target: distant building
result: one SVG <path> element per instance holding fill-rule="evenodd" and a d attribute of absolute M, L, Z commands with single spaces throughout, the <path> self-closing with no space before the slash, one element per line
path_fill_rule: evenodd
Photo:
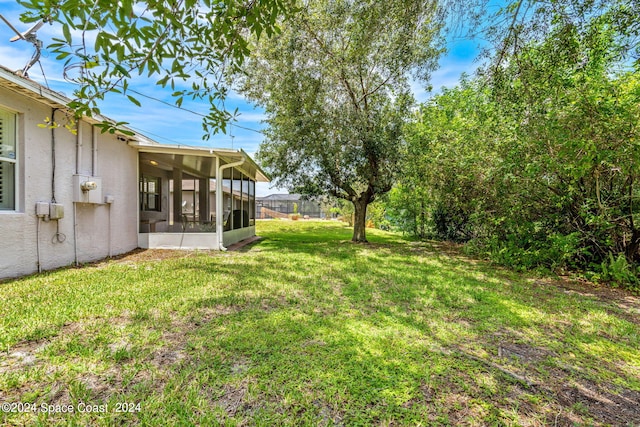
<path fill-rule="evenodd" d="M 269 218 L 284 217 L 294 213 L 295 205 L 297 205 L 297 213 L 303 217 L 307 216 L 311 218 L 323 218 L 324 216 L 318 201 L 310 200 L 303 200 L 301 194 L 273 194 L 262 197 L 256 197 L 257 218 L 265 219 Z"/>

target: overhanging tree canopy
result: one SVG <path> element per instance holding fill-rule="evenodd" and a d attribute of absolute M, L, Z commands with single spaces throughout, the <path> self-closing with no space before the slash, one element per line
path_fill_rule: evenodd
<path fill-rule="evenodd" d="M 210 133 L 225 129 L 225 124 L 233 117 L 224 107 L 224 100 L 227 93 L 225 78 L 238 69 L 247 54 L 251 37 L 270 36 L 277 32 L 276 22 L 280 17 L 293 10 L 294 0 L 149 0 L 120 2 L 71 0 L 23 0 L 19 3 L 29 10 L 21 16 L 28 23 L 42 19 L 61 26 L 63 35 L 48 47 L 60 60 L 64 60 L 66 77 L 76 82 L 79 88 L 73 93 L 76 99 L 70 106 L 79 115 L 99 114 L 98 102 L 109 92 L 125 93 L 134 104 L 139 104 L 136 98 L 126 93 L 130 82 L 137 74 L 154 78 L 159 86 L 171 89 L 177 105 L 186 97 L 208 100 L 212 108 L 202 123 L 207 137 Z"/>

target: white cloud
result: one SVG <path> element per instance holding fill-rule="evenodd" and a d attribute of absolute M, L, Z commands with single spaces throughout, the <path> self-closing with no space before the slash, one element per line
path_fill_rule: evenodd
<path fill-rule="evenodd" d="M 267 183 L 257 182 L 256 185 L 256 196 L 263 197 L 272 194 L 287 194 L 289 190 L 273 186 L 271 183 Z"/>
<path fill-rule="evenodd" d="M 443 65 L 437 70 L 432 73 L 429 83 L 432 88 L 431 92 L 427 91 L 422 83 L 415 81 L 411 81 L 411 88 L 415 97 L 418 102 L 425 102 L 437 93 L 441 92 L 442 88 L 453 88 L 459 84 L 461 75 L 464 73 L 471 75 L 478 68 L 478 64 L 471 60 L 462 62 L 444 61 Z"/>
<path fill-rule="evenodd" d="M 30 57 L 30 55 L 21 55 L 19 50 L 16 49 L 12 46 L 5 46 L 0 43 L 0 58 L 2 58 L 2 62 L 1 65 L 12 70 L 22 69 L 25 65 Z"/>
<path fill-rule="evenodd" d="M 265 112 L 250 111 L 252 112 L 243 111 L 239 111 L 238 123 L 257 124 L 259 125 L 261 121 L 265 120 L 267 118 Z"/>

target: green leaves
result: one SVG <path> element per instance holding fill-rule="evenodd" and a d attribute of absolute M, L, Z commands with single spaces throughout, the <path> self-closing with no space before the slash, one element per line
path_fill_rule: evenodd
<path fill-rule="evenodd" d="M 640 127 L 639 73 L 628 70 L 627 60 L 619 54 L 626 30 L 615 26 L 610 16 L 621 2 L 615 2 L 599 10 L 600 1 L 581 5 L 572 1 L 561 1 L 556 9 L 541 12 L 550 25 L 542 28 L 520 16 L 521 25 L 531 31 L 519 33 L 519 44 L 509 51 L 497 51 L 492 62 L 474 81 L 463 80 L 458 88 L 447 90 L 422 107 L 416 121 L 409 127 L 407 160 L 402 177 L 402 197 L 391 197 L 390 207 L 397 223 L 413 233 L 425 214 L 430 235 L 445 239 L 464 241 L 471 239 L 470 248 L 498 262 L 517 268 L 562 268 L 581 269 L 597 274 L 623 257 L 630 267 L 630 273 L 640 262 L 640 191 L 637 184 L 640 178 Z M 512 43 L 512 33 L 503 33 L 504 43 Z M 516 13 L 517 7 L 511 7 L 509 13 Z"/>
<path fill-rule="evenodd" d="M 52 3 L 47 0 L 29 0 L 20 3 L 28 10 L 21 17 L 27 21 L 43 18 L 51 21 L 62 29 L 62 37 L 48 47 L 59 60 L 65 60 L 67 68 L 73 67 L 76 80 L 80 87 L 76 94 L 77 100 L 70 105 L 80 114 L 99 114 L 99 102 L 105 94 L 129 81 L 134 73 L 156 79 L 157 84 L 164 88 L 170 81 L 172 88 L 177 84 L 193 85 L 192 95 L 197 98 L 217 100 L 211 107 L 217 111 L 205 125 L 205 132 L 218 130 L 222 124 L 213 120 L 225 120 L 223 90 L 231 73 L 236 71 L 248 53 L 249 41 L 255 37 L 274 34 L 277 21 L 288 14 L 295 0 L 262 0 L 255 2 L 232 0 L 213 4 L 208 1 L 188 0 L 182 3 L 171 0 L 125 2 L 114 8 L 112 2 L 83 2 L 76 0 L 66 0 Z M 140 105 L 134 97 L 127 97 L 133 104 Z M 178 106 L 182 101 L 182 97 L 176 97 Z M 95 43 L 89 46 L 88 41 L 93 39 Z M 77 72 L 80 67 L 84 72 Z"/>
<path fill-rule="evenodd" d="M 260 39 L 244 67 L 242 91 L 266 109 L 269 127 L 266 138 L 257 156 L 279 185 L 310 195 L 332 195 L 360 205 L 356 212 L 391 189 L 403 158 L 403 126 L 413 102 L 408 81 L 411 72 L 419 69 L 424 77 L 432 70 L 439 52 L 434 9 L 421 1 L 395 2 L 361 2 L 320 0 L 304 2 L 294 19 L 284 22 L 278 35 L 266 40 Z"/>
<path fill-rule="evenodd" d="M 137 99 L 130 95 L 127 95 L 127 97 L 129 100 L 131 102 L 136 105 L 136 106 L 141 107 L 141 104 Z"/>
<path fill-rule="evenodd" d="M 62 28 L 63 30 L 63 35 L 66 42 L 66 43 L 70 45 L 72 41 L 72 39 L 68 24 L 63 24 Z"/>

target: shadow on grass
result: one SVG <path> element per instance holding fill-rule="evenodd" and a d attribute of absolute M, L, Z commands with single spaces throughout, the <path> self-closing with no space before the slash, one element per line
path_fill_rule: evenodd
<path fill-rule="evenodd" d="M 552 424 L 640 422 L 640 415 L 632 403 L 640 400 L 637 357 L 638 335 L 634 325 L 603 310 L 600 302 L 549 288 L 532 287 L 520 277 L 459 256 L 437 253 L 432 246 L 403 242 L 399 235 L 370 232 L 370 246 L 350 243 L 350 229 L 334 224 L 280 224 L 280 228 L 259 233 L 265 237 L 245 251 L 231 254 L 203 254 L 187 259 L 110 268 L 114 270 L 82 279 L 92 285 L 75 294 L 87 299 L 54 319 L 73 321 L 104 302 L 91 300 L 101 291 L 113 308 L 89 334 L 80 328 L 52 339 L 61 341 L 49 349 L 47 365 L 34 365 L 31 382 L 17 374 L 0 382 L 0 390 L 18 399 L 31 392 L 54 400 L 57 383 L 63 391 L 58 401 L 143 401 L 145 412 L 108 418 L 75 414 L 73 420 L 57 414 L 44 420 L 62 423 L 119 424 L 282 425 Z M 66 362 L 74 367 L 54 375 L 47 371 Z M 137 306 L 120 294 L 128 289 L 138 300 Z M 129 310 L 120 323 L 107 316 Z M 99 374 L 89 375 L 94 366 L 103 366 Z M 120 276 L 126 286 L 109 282 Z"/>
<path fill-rule="evenodd" d="M 430 411 L 409 409 L 407 401 L 429 406 L 424 394 L 425 381 L 435 375 L 441 379 L 437 389 L 441 392 L 453 388 L 463 392 L 466 413 L 485 421 L 497 417 L 504 420 L 509 418 L 510 404 L 520 407 L 524 417 L 528 411 L 539 411 L 542 418 L 549 421 L 564 409 L 566 422 L 589 419 L 615 423 L 639 417 L 632 404 L 639 391 L 608 383 L 595 386 L 593 381 L 604 369 L 630 387 L 638 387 L 629 376 L 635 370 L 619 370 L 616 360 L 604 360 L 598 352 L 589 352 L 585 343 L 606 347 L 614 344 L 600 336 L 602 331 L 616 326 L 603 324 L 598 331 L 574 333 L 589 310 L 598 310 L 596 302 L 550 290 L 531 288 L 508 272 L 487 277 L 493 271 L 461 258 L 440 257 L 435 261 L 405 248 L 389 245 L 358 245 L 308 233 L 295 239 L 266 239 L 254 247 L 257 255 L 266 256 L 271 252 L 291 255 L 285 265 L 266 262 L 253 269 L 247 284 L 281 282 L 287 283 L 278 297 L 248 298 L 244 302 L 247 311 L 261 314 L 248 322 L 234 322 L 233 338 L 220 345 L 251 360 L 259 367 L 282 377 L 281 387 L 290 385 L 296 390 L 303 385 L 290 379 L 298 376 L 312 378 L 313 390 L 323 390 L 325 400 L 367 409 L 364 413 L 341 411 L 333 419 L 379 423 L 389 419 L 418 420 L 422 417 L 449 422 L 457 421 L 450 402 L 440 401 L 441 408 Z M 618 344 L 620 352 L 630 351 L 638 340 L 622 338 Z M 323 343 L 313 351 L 319 358 L 308 357 L 307 342 Z M 198 308 L 225 304 L 219 299 L 200 301 Z M 530 402 L 531 396 L 547 405 L 548 410 Z M 495 405 L 496 396 L 509 404 Z M 335 395 L 335 390 L 346 390 L 346 395 Z M 249 260 L 229 268 L 248 265 Z M 284 389 L 275 386 L 276 396 Z M 362 388 L 373 391 L 373 395 L 364 392 Z M 579 368 L 570 366 L 579 360 Z"/>

